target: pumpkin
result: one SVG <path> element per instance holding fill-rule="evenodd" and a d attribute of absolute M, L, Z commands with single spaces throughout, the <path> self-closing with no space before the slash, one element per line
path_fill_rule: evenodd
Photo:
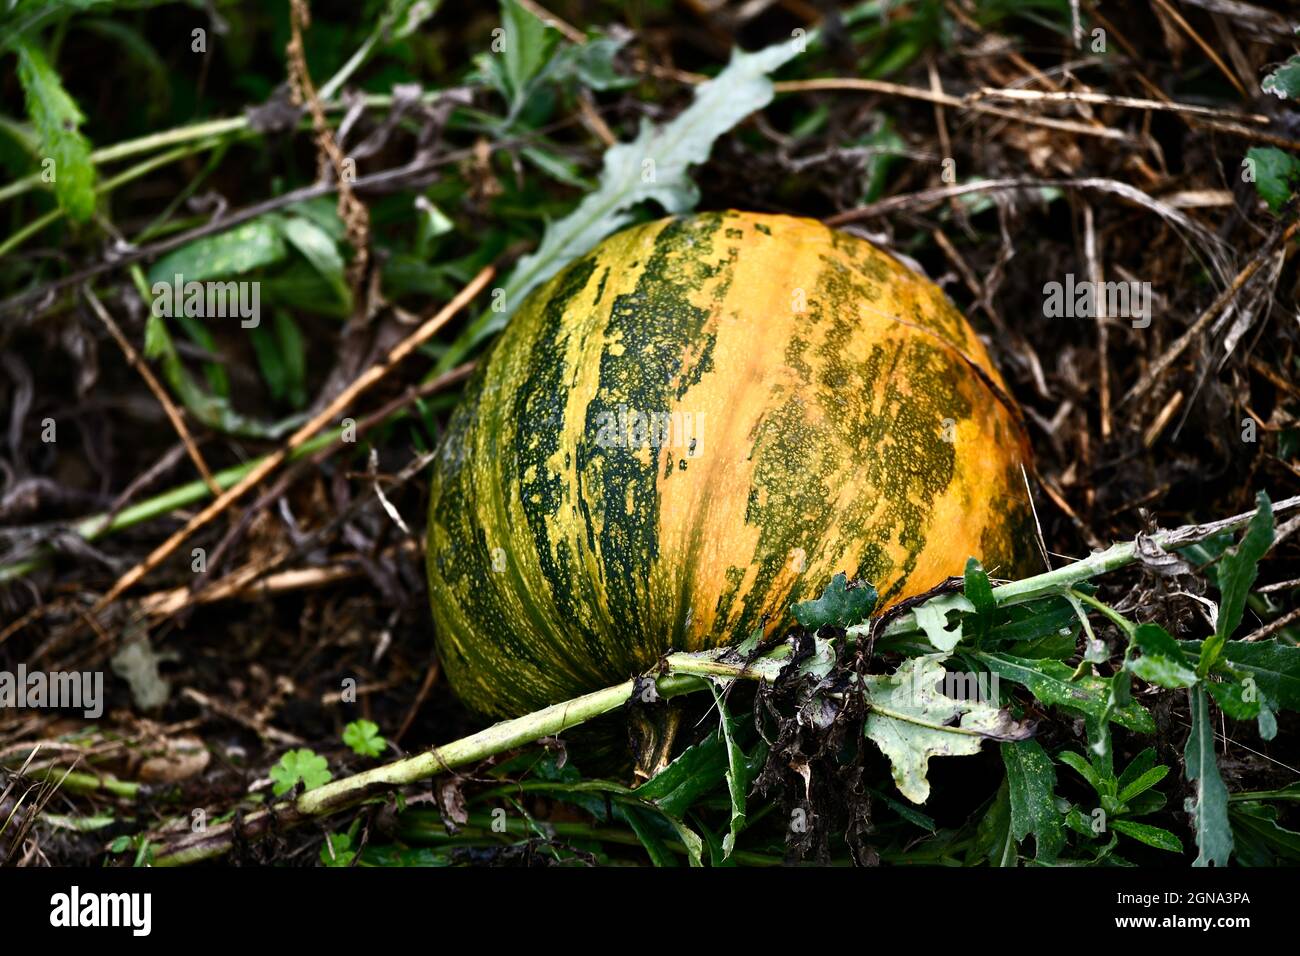
<path fill-rule="evenodd" d="M 1021 567 L 1032 528 L 1022 467 L 1028 451 L 1020 415 L 974 331 L 938 288 L 866 241 L 807 219 L 730 211 L 664 219 L 625 229 L 571 264 L 525 300 L 469 384 L 432 469 L 427 571 L 440 655 L 452 687 L 469 707 L 509 717 L 618 682 L 651 667 L 668 650 L 697 650 L 790 625 L 790 603 L 817 597 L 838 571 L 876 585 L 884 608 L 962 571 L 970 555 L 1004 576 Z"/>

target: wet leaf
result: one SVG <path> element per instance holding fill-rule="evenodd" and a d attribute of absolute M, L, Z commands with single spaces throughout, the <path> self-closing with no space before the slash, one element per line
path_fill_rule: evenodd
<path fill-rule="evenodd" d="M 1042 703 L 1099 718 L 1106 712 L 1111 680 L 1086 675 L 1074 680 L 1072 668 L 1058 661 L 1017 658 L 1005 653 L 980 653 L 972 655 L 1001 677 L 1024 686 Z M 1109 715 L 1109 721 L 1143 734 L 1154 735 L 1156 727 L 1150 714 L 1133 700 L 1114 708 Z"/>
<path fill-rule="evenodd" d="M 1052 760 L 1036 740 L 1025 740 L 1001 744 L 1001 753 L 1006 772 L 1010 798 L 1012 831 L 1017 841 L 1022 841 L 1032 832 L 1035 838 L 1035 859 L 1047 863 L 1053 863 L 1065 845 L 1062 817 L 1055 804 L 1056 775 Z"/>

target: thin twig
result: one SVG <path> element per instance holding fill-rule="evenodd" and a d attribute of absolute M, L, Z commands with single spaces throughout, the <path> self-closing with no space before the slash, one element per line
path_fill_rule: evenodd
<path fill-rule="evenodd" d="M 1119 404 L 1124 404 L 1145 395 L 1163 374 L 1201 334 L 1206 328 L 1241 291 L 1255 274 L 1279 247 L 1292 239 L 1300 228 L 1300 220 L 1296 220 L 1283 232 L 1274 235 L 1203 312 L 1179 339 L 1154 362 L 1143 378 L 1126 393 Z"/>
<path fill-rule="evenodd" d="M 109 331 L 129 363 L 140 375 L 161 405 L 204 482 L 215 495 L 220 493 L 220 489 L 184 422 L 182 415 L 162 385 L 91 289 L 87 286 L 83 288 L 84 295 L 96 315 Z"/>
<path fill-rule="evenodd" d="M 220 495 L 183 527 L 155 549 L 148 557 L 123 575 L 91 609 L 91 615 L 99 613 L 168 557 L 196 531 L 208 524 L 248 490 L 264 479 L 289 457 L 290 453 L 304 444 L 348 407 L 365 391 L 388 374 L 405 358 L 431 337 L 483 289 L 495 273 L 494 267 L 488 265 L 445 306 L 395 347 L 384 360 L 370 367 L 292 436 L 282 448 L 267 457 L 232 487 Z"/>

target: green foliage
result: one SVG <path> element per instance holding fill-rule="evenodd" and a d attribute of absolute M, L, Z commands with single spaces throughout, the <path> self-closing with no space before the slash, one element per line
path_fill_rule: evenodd
<path fill-rule="evenodd" d="M 1195 786 L 1194 796 L 1188 798 L 1186 810 L 1193 818 L 1199 852 L 1195 862 L 1197 866 L 1226 866 L 1233 850 L 1233 838 L 1228 816 L 1228 793 L 1219 771 L 1215 751 L 1215 732 L 1208 705 L 1209 696 L 1202 686 L 1189 690 L 1191 709 L 1191 728 L 1184 754 L 1187 780 Z"/>
<path fill-rule="evenodd" d="M 282 756 L 277 764 L 271 768 L 270 775 L 273 785 L 272 790 L 276 797 L 284 796 L 301 782 L 307 791 L 328 783 L 332 776 L 325 759 L 309 749 L 303 748 L 288 751 Z"/>
<path fill-rule="evenodd" d="M 387 745 L 385 738 L 380 734 L 378 725 L 371 721 L 364 719 L 360 719 L 351 722 L 345 726 L 342 737 L 344 743 L 357 754 L 361 756 L 376 757 L 382 755 Z"/>
<path fill-rule="evenodd" d="M 1131 701 L 1125 705 L 1108 710 L 1107 706 L 1110 694 L 1111 679 L 1088 675 L 1076 676 L 1074 669 L 1060 661 L 1047 659 L 1033 660 L 1020 658 L 1004 653 L 980 653 L 972 656 L 1001 677 L 1026 687 L 1035 698 L 1044 704 L 1096 718 L 1106 715 L 1111 722 L 1130 730 L 1149 735 L 1155 733 L 1155 724 L 1149 713 L 1139 703 Z"/>
<path fill-rule="evenodd" d="M 834 576 L 819 598 L 793 604 L 791 610 L 797 622 L 803 627 L 811 631 L 830 625 L 845 627 L 865 620 L 874 608 L 879 598 L 875 588 L 865 582 L 856 582 L 849 588 L 846 575 L 841 572 Z"/>
<path fill-rule="evenodd" d="M 1247 151 L 1247 160 L 1253 164 L 1255 189 L 1275 214 L 1280 211 L 1300 185 L 1300 160 L 1275 147 L 1253 147 Z"/>
<path fill-rule="evenodd" d="M 1061 816 L 1056 807 L 1054 796 L 1056 776 L 1052 761 L 1036 740 L 1002 743 L 1001 749 L 1010 799 L 1011 831 L 1017 841 L 1023 841 L 1031 832 L 1035 837 L 1036 861 L 1049 864 L 1054 863 L 1066 843 Z"/>
<path fill-rule="evenodd" d="M 1202 648 L 1196 674 L 1203 677 L 1209 673 L 1217 662 L 1227 639 L 1235 632 L 1243 616 L 1247 597 L 1256 578 L 1258 562 L 1272 545 L 1274 538 L 1274 520 L 1270 502 L 1266 493 L 1260 492 L 1257 497 L 1257 512 L 1250 522 L 1238 546 L 1227 551 L 1219 562 L 1218 581 L 1221 597 L 1214 636 L 1206 640 Z"/>
<path fill-rule="evenodd" d="M 94 212 L 96 173 L 90 158 L 90 144 L 78 130 L 85 118 L 65 89 L 58 74 L 34 41 L 25 36 L 15 36 L 12 40 L 18 55 L 18 76 L 26 97 L 28 113 L 39 135 L 43 159 L 51 160 L 54 190 L 60 205 L 75 222 L 87 222 Z"/>
<path fill-rule="evenodd" d="M 1261 84 L 1263 92 L 1275 95 L 1282 99 L 1300 100 L 1300 55 L 1293 55 L 1275 70 L 1266 75 Z"/>

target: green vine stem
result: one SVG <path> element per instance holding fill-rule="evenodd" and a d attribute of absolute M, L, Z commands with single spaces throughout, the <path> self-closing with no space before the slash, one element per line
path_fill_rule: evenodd
<path fill-rule="evenodd" d="M 1137 541 L 1129 541 L 1114 545 L 1071 564 L 1031 577 L 992 587 L 993 598 L 1001 606 L 1011 606 L 1054 595 L 1064 594 L 1075 585 L 1100 575 L 1126 566 L 1137 560 Z M 1185 526 L 1152 534 L 1146 539 L 1166 551 L 1173 551 L 1246 526 L 1256 512 L 1252 511 L 1212 522 Z M 922 631 L 916 623 L 914 611 L 909 610 L 885 627 L 881 636 L 891 636 Z M 1300 506 L 1300 494 L 1274 503 L 1273 508 L 1275 514 Z"/>
<path fill-rule="evenodd" d="M 317 787 L 295 798 L 244 817 L 240 832 L 241 839 L 254 839 L 273 829 L 278 831 L 352 807 L 399 788 L 554 735 L 623 706 L 637 690 L 637 680 L 628 681 L 497 724 L 446 745 Z M 783 644 L 764 657 L 747 665 L 729 663 L 718 659 L 726 650 L 697 654 L 675 653 L 664 657 L 656 684 L 658 696 L 669 698 L 705 688 L 705 678 L 775 680 L 791 648 Z M 152 862 L 158 866 L 184 865 L 219 856 L 230 849 L 236 832 L 228 822 L 155 847 Z"/>

